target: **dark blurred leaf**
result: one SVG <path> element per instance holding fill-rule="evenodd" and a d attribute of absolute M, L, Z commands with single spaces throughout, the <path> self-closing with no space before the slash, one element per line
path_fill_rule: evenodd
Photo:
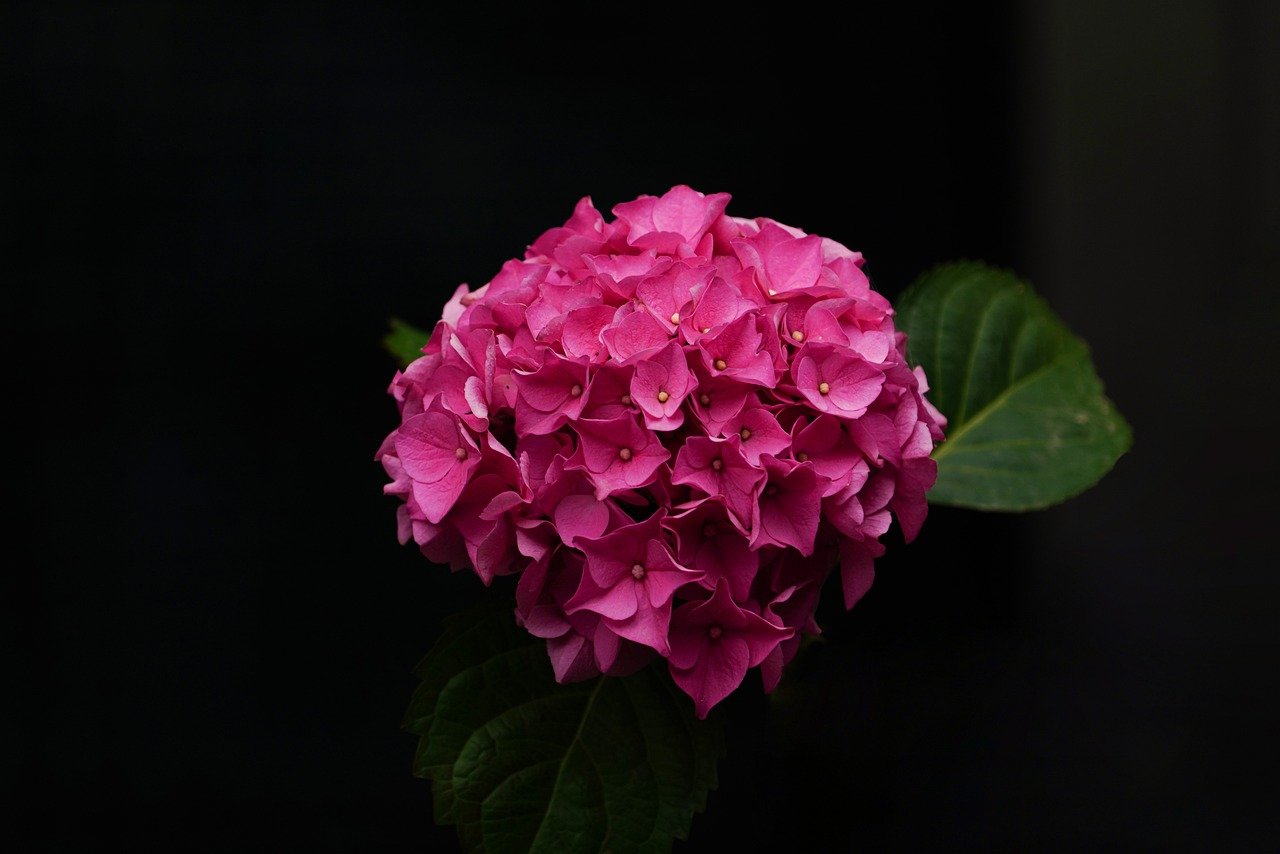
<path fill-rule="evenodd" d="M 383 344 L 386 350 L 404 367 L 422 355 L 422 349 L 430 338 L 430 333 L 421 330 L 399 319 L 394 317 L 389 320 L 390 330 L 383 338 Z"/>
<path fill-rule="evenodd" d="M 716 761 L 724 752 L 719 724 L 695 718 L 691 701 L 674 686 L 664 668 L 653 666 L 626 678 L 601 678 L 568 686 L 555 683 L 544 645 L 514 625 L 510 608 L 493 607 L 457 616 L 447 621 L 444 634 L 416 670 L 422 680 L 406 716 L 405 727 L 420 736 L 413 772 L 432 780 L 437 822 L 456 824 L 464 848 L 471 851 L 524 852 L 666 851 L 674 838 L 685 838 L 694 813 L 705 808 L 707 792 L 716 785 Z"/>

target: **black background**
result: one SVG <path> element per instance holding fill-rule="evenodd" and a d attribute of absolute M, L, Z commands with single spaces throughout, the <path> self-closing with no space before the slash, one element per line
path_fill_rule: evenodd
<path fill-rule="evenodd" d="M 772 216 L 864 250 L 875 285 L 892 297 L 930 263 L 967 255 L 1025 273 L 1090 343 L 1110 394 L 1135 427 L 1136 447 L 1092 493 L 1028 519 L 936 509 L 917 544 L 892 543 L 872 592 L 852 614 L 825 612 L 828 642 L 795 667 L 789 687 L 769 702 L 751 682 L 725 705 L 730 743 L 719 786 L 683 850 L 1101 846 L 1259 848 L 1276 845 L 1277 634 L 1275 392 L 1280 182 L 1276 4 L 1199 0 L 1141 5 L 1057 0 L 1023 8 L 874 10 L 832 18 L 799 6 L 721 10 L 710 20 L 656 8 L 446 22 L 420 4 L 227 10 L 213 5 L 33 5 L 4 12 L 8 97 L 3 180 L 11 253 L 5 291 L 21 354 L 10 382 L 15 548 L 6 563 L 14 608 L 6 799 L 20 806 L 21 827 L 52 848 L 452 849 L 453 830 L 431 825 L 429 787 L 408 774 L 413 741 L 397 729 L 416 659 L 431 645 L 442 616 L 485 595 L 474 577 L 450 574 L 395 544 L 393 510 L 371 455 L 395 419 L 385 388 L 393 366 L 377 344 L 389 313 L 428 325 L 458 282 L 481 283 L 588 192 L 601 208 L 678 183 L 734 194 L 731 213 Z"/>

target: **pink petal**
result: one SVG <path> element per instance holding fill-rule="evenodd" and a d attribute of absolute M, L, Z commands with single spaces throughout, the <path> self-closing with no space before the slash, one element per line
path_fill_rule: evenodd
<path fill-rule="evenodd" d="M 712 708 L 735 690 L 740 685 L 748 670 L 750 657 L 746 639 L 734 637 L 722 637 L 715 645 L 707 649 L 692 668 L 683 671 L 671 665 L 670 672 L 677 685 L 694 700 L 697 717 L 704 719 Z"/>
<path fill-rule="evenodd" d="M 671 611 L 671 606 L 669 602 L 663 607 L 653 607 L 646 601 L 642 601 L 632 618 L 622 620 L 610 619 L 606 620 L 610 628 L 620 636 L 634 642 L 651 648 L 663 655 L 669 654 L 668 629 Z"/>
<path fill-rule="evenodd" d="M 602 330 L 612 322 L 615 312 L 613 307 L 604 305 L 573 310 L 565 320 L 563 331 L 563 343 L 565 354 L 572 359 L 586 358 L 593 362 L 600 361 L 605 351 L 603 342 L 600 337 Z"/>
<path fill-rule="evenodd" d="M 547 647 L 557 682 L 564 683 L 582 681 L 600 674 L 596 666 L 591 643 L 587 639 L 572 631 L 561 637 L 547 640 Z"/>
<path fill-rule="evenodd" d="M 668 332 L 647 311 L 639 310 L 628 313 L 612 326 L 603 330 L 602 335 L 610 356 L 617 362 L 625 362 L 636 357 L 649 354 L 666 343 L 669 339 Z"/>
<path fill-rule="evenodd" d="M 406 473 L 417 482 L 432 483 L 444 478 L 459 462 L 456 449 L 463 448 L 464 459 L 469 459 L 476 454 L 477 450 L 473 442 L 460 431 L 456 416 L 439 411 L 428 411 L 415 416 L 402 424 L 395 441 L 396 453 Z"/>
<path fill-rule="evenodd" d="M 651 571 L 645 577 L 646 593 L 650 607 L 659 608 L 669 605 L 676 590 L 686 584 L 699 581 L 702 577 L 702 573 L 683 569 L 676 571 Z"/>
<path fill-rule="evenodd" d="M 680 234 L 688 244 L 696 243 L 710 226 L 712 221 L 724 211 L 731 196 L 724 193 L 705 195 L 682 185 L 673 188 L 657 200 L 652 210 L 652 221 L 656 230 Z"/>
<path fill-rule="evenodd" d="M 811 287 L 817 280 L 822 264 L 822 253 L 821 238 L 814 235 L 802 238 L 782 241 L 769 249 L 766 254 L 765 265 L 770 286 L 779 293 Z"/>
<path fill-rule="evenodd" d="M 681 325 L 686 341 L 694 342 L 704 335 L 703 328 L 713 332 L 736 319 L 753 306 L 751 302 L 742 298 L 739 292 L 722 278 L 714 278 L 697 300 L 692 315 L 682 318 Z"/>
<path fill-rule="evenodd" d="M 884 380 L 884 374 L 862 361 L 852 361 L 840 368 L 839 373 L 834 376 L 830 384 L 830 398 L 843 410 L 860 413 L 878 397 Z"/>
<path fill-rule="evenodd" d="M 620 639 L 617 633 L 610 628 L 607 621 L 601 620 L 593 636 L 593 643 L 596 662 L 602 672 L 608 672 L 613 666 L 617 659 L 620 646 Z"/>
<path fill-rule="evenodd" d="M 414 481 L 413 486 L 413 496 L 425 515 L 427 520 L 433 524 L 439 524 L 453 507 L 466 486 L 468 473 L 468 469 L 455 465 L 438 480 L 430 484 Z"/>
<path fill-rule="evenodd" d="M 842 588 L 846 609 L 850 609 L 869 591 L 874 579 L 874 556 L 860 543 L 846 538 L 841 540 L 840 559 Z"/>
<path fill-rule="evenodd" d="M 595 538 L 601 536 L 607 529 L 610 518 L 610 513 L 607 505 L 587 495 L 571 495 L 564 498 L 557 506 L 553 517 L 555 527 L 561 538 L 567 545 L 573 545 L 576 538 L 581 537 Z"/>
<path fill-rule="evenodd" d="M 611 586 L 601 589 L 591 582 L 589 576 L 584 575 L 583 586 L 566 604 L 566 610 L 570 613 L 586 610 L 614 620 L 625 620 L 636 613 L 640 594 L 639 585 L 628 578 L 620 580 Z"/>

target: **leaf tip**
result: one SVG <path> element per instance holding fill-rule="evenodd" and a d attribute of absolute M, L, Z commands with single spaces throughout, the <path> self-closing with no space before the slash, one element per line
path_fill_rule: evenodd
<path fill-rule="evenodd" d="M 398 361 L 402 368 L 422 356 L 422 351 L 430 337 L 429 334 L 397 317 L 392 316 L 388 320 L 388 332 L 381 338 L 384 349 Z"/>

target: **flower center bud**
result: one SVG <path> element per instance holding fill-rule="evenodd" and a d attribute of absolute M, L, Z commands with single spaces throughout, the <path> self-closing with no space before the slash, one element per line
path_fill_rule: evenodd
<path fill-rule="evenodd" d="M 727 362 L 723 359 L 716 359 L 713 364 L 716 370 L 720 371 L 724 371 L 727 367 Z"/>
<path fill-rule="evenodd" d="M 809 458 L 808 454 L 804 452 L 800 452 L 795 455 L 798 462 L 806 462 Z"/>
<path fill-rule="evenodd" d="M 467 458 L 467 453 L 464 447 L 457 447 L 455 450 L 455 456 L 457 460 L 461 461 Z"/>
<path fill-rule="evenodd" d="M 712 640 L 716 640 L 720 639 L 723 633 L 723 630 L 721 626 L 717 624 L 711 624 L 707 630 L 708 635 Z"/>
<path fill-rule="evenodd" d="M 775 289 L 771 288 L 767 290 L 770 296 L 774 296 L 778 293 Z"/>
<path fill-rule="evenodd" d="M 739 431 L 739 435 L 742 441 L 746 441 L 750 439 L 752 435 L 751 431 L 748 428 L 744 427 Z"/>
<path fill-rule="evenodd" d="M 794 330 L 791 334 L 792 339 L 798 342 L 803 341 L 805 336 L 803 331 L 798 330 Z"/>
<path fill-rule="evenodd" d="M 765 488 L 764 493 L 765 496 L 772 497 L 777 495 L 779 491 L 776 485 L 771 484 Z"/>
<path fill-rule="evenodd" d="M 583 393 L 583 389 L 581 385 L 576 383 L 571 387 L 570 392 L 571 396 L 575 397 L 579 397 Z"/>
<path fill-rule="evenodd" d="M 674 312 L 670 317 L 670 322 L 673 324 L 678 324 L 682 318 L 678 312 Z"/>
<path fill-rule="evenodd" d="M 623 461 L 628 461 L 632 459 L 633 454 L 630 448 L 623 447 L 619 450 L 618 455 Z"/>
<path fill-rule="evenodd" d="M 621 398 L 621 403 L 625 406 L 629 406 L 632 404 L 632 400 L 629 394 L 624 394 Z"/>
<path fill-rule="evenodd" d="M 706 393 L 703 393 L 698 396 L 701 404 L 705 406 L 710 405 L 711 401 L 710 395 Z"/>
<path fill-rule="evenodd" d="M 828 394 L 830 390 L 830 386 L 828 382 L 823 381 L 819 384 L 818 389 L 819 393 L 823 395 Z"/>
<path fill-rule="evenodd" d="M 710 327 L 705 326 L 703 327 L 702 327 L 700 331 L 705 334 L 706 333 L 710 332 Z"/>
<path fill-rule="evenodd" d="M 476 302 L 477 298 L 474 294 L 469 293 L 463 295 L 460 299 L 460 303 L 464 306 L 469 306 Z"/>
<path fill-rule="evenodd" d="M 711 466 L 713 470 L 718 471 L 722 470 L 723 466 L 723 461 L 720 459 L 716 459 L 711 462 Z"/>
<path fill-rule="evenodd" d="M 631 570 L 631 574 L 634 579 L 638 581 L 643 579 L 645 577 L 646 571 L 642 565 L 637 563 L 632 566 Z"/>
<path fill-rule="evenodd" d="M 664 403 L 668 401 L 670 397 L 668 392 L 664 390 L 660 390 L 657 395 L 657 399 L 660 403 Z"/>

